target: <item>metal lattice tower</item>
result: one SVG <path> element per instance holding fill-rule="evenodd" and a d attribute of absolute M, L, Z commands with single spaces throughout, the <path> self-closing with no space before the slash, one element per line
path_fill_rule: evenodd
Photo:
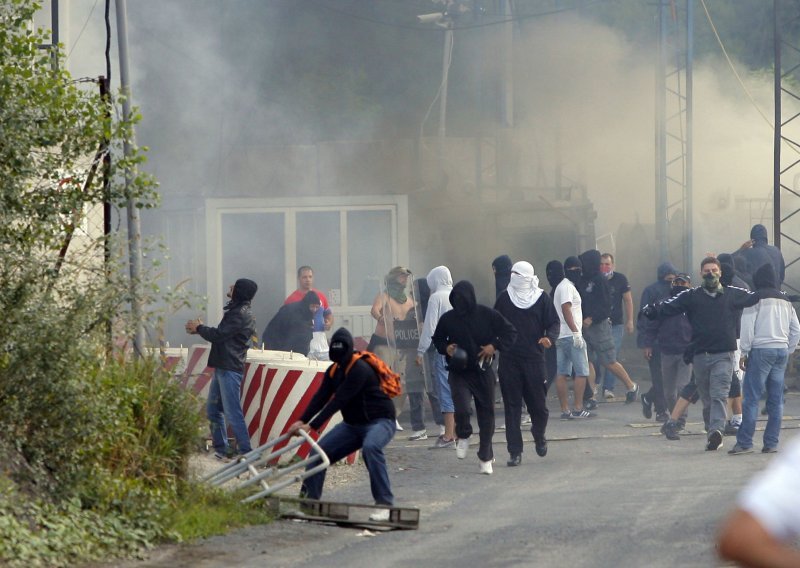
<path fill-rule="evenodd" d="M 790 34 L 790 30 L 796 30 L 800 22 L 800 0 L 774 0 L 774 92 L 775 102 L 773 208 L 773 223 L 774 245 L 780 248 L 786 262 L 786 274 L 784 286 L 799 293 L 800 286 L 800 218 L 794 216 L 800 211 L 800 86 L 797 81 L 800 76 L 800 48 L 796 43 L 797 33 Z"/>
<path fill-rule="evenodd" d="M 688 271 L 692 264 L 692 70 L 693 48 L 693 20 L 694 0 L 658 0 L 658 33 L 659 43 L 656 79 L 656 125 L 655 156 L 656 236 L 661 261 L 669 260 Z"/>

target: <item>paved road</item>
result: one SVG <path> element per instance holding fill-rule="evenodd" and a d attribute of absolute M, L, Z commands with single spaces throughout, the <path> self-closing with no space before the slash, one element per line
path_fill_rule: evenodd
<path fill-rule="evenodd" d="M 601 403 L 596 419 L 559 421 L 556 401 L 551 400 L 550 447 L 546 458 L 536 456 L 529 433 L 521 467 L 507 468 L 504 432 L 494 434 L 496 460 L 494 476 L 479 475 L 474 444 L 467 459 L 458 461 L 453 450 L 429 450 L 431 441 L 409 442 L 401 431 L 387 450 L 397 506 L 418 506 L 422 511 L 419 531 L 395 531 L 367 537 L 357 530 L 293 521 L 278 521 L 268 526 L 253 527 L 190 545 L 158 549 L 148 561 L 126 564 L 135 567 L 311 566 L 447 567 L 451 566 L 702 567 L 719 565 L 713 552 L 713 534 L 741 486 L 773 457 L 759 453 L 737 456 L 726 454 L 734 439 L 726 437 L 722 451 L 705 452 L 699 405 L 691 408 L 689 431 L 680 441 L 668 441 L 658 434 L 657 424 L 643 420 L 640 404 Z M 367 475 L 360 475 L 352 483 L 326 491 L 325 500 L 369 503 L 370 496 Z M 797 434 L 800 394 L 792 390 L 787 396 L 782 443 Z M 498 423 L 502 423 L 502 410 L 498 405 Z M 756 447 L 760 448 L 761 434 L 757 432 Z"/>

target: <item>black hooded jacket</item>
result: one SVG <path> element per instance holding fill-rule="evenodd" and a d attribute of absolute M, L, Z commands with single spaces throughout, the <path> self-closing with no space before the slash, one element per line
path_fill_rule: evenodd
<path fill-rule="evenodd" d="M 502 315 L 494 309 L 477 303 L 474 288 L 469 281 L 459 281 L 454 286 L 449 298 L 453 309 L 442 315 L 431 340 L 439 353 L 447 356 L 447 346 L 454 343 L 466 351 L 468 356 L 468 369 L 478 370 L 478 354 L 482 346 L 491 344 L 499 351 L 507 350 L 515 343 L 517 332 L 513 325 Z"/>
<path fill-rule="evenodd" d="M 197 327 L 197 333 L 204 339 L 212 344 L 208 360 L 208 366 L 218 369 L 233 371 L 241 373 L 244 371 L 247 352 L 255 332 L 255 319 L 251 311 L 251 301 L 257 290 L 257 284 L 251 280 L 245 279 L 238 279 L 234 285 L 231 300 L 224 308 L 224 314 L 220 324 L 216 327 L 201 325 Z"/>
<path fill-rule="evenodd" d="M 757 224 L 752 227 L 750 234 L 750 238 L 754 242 L 752 248 L 739 250 L 732 256 L 741 256 L 746 259 L 750 269 L 753 274 L 762 266 L 767 263 L 772 264 L 776 276 L 779 289 L 785 278 L 785 263 L 781 251 L 777 247 L 768 244 L 768 236 L 767 229 L 761 224 Z"/>
<path fill-rule="evenodd" d="M 308 307 L 312 304 L 320 304 L 319 296 L 313 291 L 309 291 L 299 302 L 284 305 L 270 321 L 265 328 L 262 339 L 268 349 L 282 351 L 291 351 L 305 355 L 309 352 L 311 340 L 313 336 L 313 323 L 314 315 Z"/>
<path fill-rule="evenodd" d="M 344 422 L 351 425 L 366 424 L 381 418 L 396 419 L 394 404 L 381 388 L 378 376 L 370 365 L 362 360 L 357 360 L 347 372 L 353 353 L 353 337 L 345 328 L 341 328 L 332 335 L 331 344 L 340 341 L 347 346 L 347 353 L 337 365 L 332 377 L 330 371 L 333 365 L 329 367 L 317 391 L 312 398 L 299 420 L 310 425 L 315 430 L 319 430 L 337 411 L 341 411 Z"/>
<path fill-rule="evenodd" d="M 600 271 L 601 255 L 599 251 L 592 249 L 579 255 L 583 270 L 583 277 L 576 287 L 581 295 L 583 318 L 592 318 L 592 323 L 598 323 L 611 317 L 611 297 L 608 282 Z"/>
<path fill-rule="evenodd" d="M 657 269 L 657 280 L 645 288 L 642 293 L 640 307 L 656 304 L 672 296 L 671 283 L 664 279 L 669 274 L 677 275 L 678 271 L 672 263 L 668 262 L 664 262 L 659 265 Z M 637 319 L 637 347 L 642 348 L 649 347 L 654 348 L 658 348 L 657 333 L 657 323 L 647 319 L 640 314 Z"/>
<path fill-rule="evenodd" d="M 492 263 L 494 270 L 496 294 L 498 298 L 502 292 L 506 290 L 510 282 L 511 273 L 511 269 L 513 265 L 511 258 L 507 255 L 501 255 L 494 259 Z"/>

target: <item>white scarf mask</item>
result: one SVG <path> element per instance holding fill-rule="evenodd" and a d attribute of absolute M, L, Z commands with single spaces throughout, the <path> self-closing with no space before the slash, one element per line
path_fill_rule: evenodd
<path fill-rule="evenodd" d="M 526 309 L 534 305 L 544 291 L 538 286 L 539 280 L 535 273 L 532 265 L 524 260 L 516 263 L 512 266 L 510 283 L 506 289 L 512 302 L 515 306 L 521 309 Z"/>

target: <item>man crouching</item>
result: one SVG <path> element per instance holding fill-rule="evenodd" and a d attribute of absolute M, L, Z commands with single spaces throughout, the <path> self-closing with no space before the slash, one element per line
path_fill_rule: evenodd
<path fill-rule="evenodd" d="M 321 428 L 337 411 L 341 411 L 343 420 L 321 438 L 319 445 L 332 464 L 360 449 L 369 474 L 372 493 L 376 506 L 393 506 L 394 500 L 387 471 L 384 448 L 395 435 L 395 407 L 388 395 L 382 390 L 378 375 L 370 364 L 360 359 L 350 366 L 354 354 L 352 334 L 344 328 L 339 328 L 332 337 L 329 352 L 330 359 L 337 365 L 329 367 L 321 384 L 300 419 L 289 427 L 288 433 L 297 434 L 299 430 L 309 431 Z M 321 498 L 326 472 L 323 470 L 304 480 L 301 490 L 301 497 L 317 500 Z M 374 521 L 385 521 L 389 519 L 389 509 L 380 509 L 369 518 Z M 309 464 L 308 470 L 319 464 Z"/>

